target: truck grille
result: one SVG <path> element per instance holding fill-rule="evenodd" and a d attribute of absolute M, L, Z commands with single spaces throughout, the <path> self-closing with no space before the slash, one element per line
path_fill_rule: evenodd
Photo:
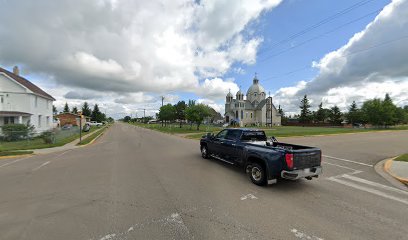
<path fill-rule="evenodd" d="M 321 160 L 320 152 L 310 152 L 308 153 L 297 153 L 299 154 L 294 153 L 294 169 L 301 169 L 313 167 L 318 166 L 320 166 Z"/>

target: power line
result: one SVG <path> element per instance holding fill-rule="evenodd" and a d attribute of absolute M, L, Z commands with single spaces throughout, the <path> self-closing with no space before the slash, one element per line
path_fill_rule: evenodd
<path fill-rule="evenodd" d="M 368 51 L 394 43 L 408 38 L 408 35 L 404 35 L 404 36 L 379 43 L 366 48 L 361 49 L 345 54 L 340 55 L 337 57 L 346 57 Z M 281 74 L 273 76 L 268 77 L 263 80 L 263 81 L 267 81 L 272 79 L 277 78 L 288 75 L 310 68 L 310 65 L 307 65 L 303 67 L 298 69 L 297 69 Z"/>
<path fill-rule="evenodd" d="M 296 45 L 289 48 L 283 50 L 275 54 L 271 55 L 268 56 L 258 61 L 260 62 L 257 63 L 261 63 L 265 62 L 265 61 L 283 54 L 294 49 L 304 45 L 315 40 L 334 32 L 342 28 L 351 24 L 359 21 L 374 14 L 376 14 L 380 12 L 383 8 L 379 9 L 378 9 L 365 15 L 348 22 L 337 27 L 329 31 L 325 32 L 324 33 L 309 39 Z"/>
<path fill-rule="evenodd" d="M 363 6 L 375 0 L 363 0 L 346 8 L 339 12 L 322 20 L 317 23 L 302 30 L 296 33 L 289 36 L 289 37 L 275 43 L 270 46 L 262 52 L 258 54 L 261 55 L 266 52 L 271 50 L 273 48 L 284 43 L 286 43 L 313 30 L 344 15 L 359 7 Z"/>

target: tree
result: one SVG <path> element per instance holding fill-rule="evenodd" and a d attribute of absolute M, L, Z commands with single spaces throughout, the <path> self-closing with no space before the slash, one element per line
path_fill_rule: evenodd
<path fill-rule="evenodd" d="M 125 116 L 123 119 L 124 122 L 130 122 L 131 118 L 130 116 Z"/>
<path fill-rule="evenodd" d="M 189 100 L 188 105 L 188 107 L 193 106 L 194 106 L 196 101 L 194 100 Z"/>
<path fill-rule="evenodd" d="M 65 113 L 69 113 L 70 111 L 67 101 L 64 106 L 63 112 Z"/>
<path fill-rule="evenodd" d="M 392 101 L 392 100 L 387 92 L 384 99 L 382 102 L 382 109 L 383 125 L 385 126 L 394 125 L 397 123 L 396 114 L 397 108 Z"/>
<path fill-rule="evenodd" d="M 187 106 L 185 102 L 183 101 L 179 101 L 178 103 L 174 105 L 175 109 L 176 120 L 177 118 L 180 122 L 180 129 L 182 126 L 182 121 L 185 120 L 185 111 Z"/>
<path fill-rule="evenodd" d="M 84 102 L 83 106 L 82 107 L 82 113 L 85 117 L 86 116 L 90 117 L 92 113 L 92 112 L 87 102 Z"/>
<path fill-rule="evenodd" d="M 382 125 L 383 121 L 382 112 L 382 103 L 380 99 L 371 99 L 373 100 L 368 100 L 364 102 L 362 107 L 361 110 L 363 112 L 365 120 L 370 123 L 374 125 L 378 126 Z"/>
<path fill-rule="evenodd" d="M 201 124 L 205 118 L 210 116 L 210 109 L 207 105 L 201 104 L 195 104 L 188 107 L 187 108 L 185 112 L 186 114 L 186 119 L 193 123 L 194 121 L 197 125 L 197 129 L 198 131 Z"/>
<path fill-rule="evenodd" d="M 53 109 L 53 115 L 57 115 L 58 113 L 58 111 L 55 105 L 52 105 Z"/>
<path fill-rule="evenodd" d="M 349 110 L 347 114 L 345 114 L 345 116 L 349 123 L 353 124 L 354 123 L 361 123 L 365 122 L 364 119 L 364 117 L 362 111 L 358 108 L 356 103 L 353 101 L 349 108 Z"/>
<path fill-rule="evenodd" d="M 307 97 L 307 95 L 304 95 L 304 97 L 301 101 L 301 105 L 299 106 L 301 110 L 300 116 L 299 118 L 299 122 L 302 123 L 306 123 L 310 122 L 311 118 L 311 113 L 310 108 L 311 106 Z"/>
<path fill-rule="evenodd" d="M 95 104 L 91 114 L 91 120 L 94 121 L 98 122 L 102 122 L 106 120 L 106 115 L 101 112 L 100 112 L 98 104 Z"/>
<path fill-rule="evenodd" d="M 336 105 L 331 108 L 329 119 L 330 117 L 330 123 L 334 124 L 335 125 L 340 125 L 342 121 L 342 114 L 339 108 Z"/>
<path fill-rule="evenodd" d="M 72 110 L 72 113 L 77 114 L 78 114 L 78 110 L 76 106 L 74 106 Z"/>
<path fill-rule="evenodd" d="M 169 104 L 162 106 L 159 111 L 159 119 L 163 121 L 166 127 L 168 121 L 171 121 L 176 119 L 176 110 L 174 106 L 170 104 Z"/>
<path fill-rule="evenodd" d="M 315 120 L 318 122 L 324 122 L 327 116 L 326 115 L 325 109 L 323 108 L 322 101 L 319 105 L 318 109 L 315 114 Z"/>

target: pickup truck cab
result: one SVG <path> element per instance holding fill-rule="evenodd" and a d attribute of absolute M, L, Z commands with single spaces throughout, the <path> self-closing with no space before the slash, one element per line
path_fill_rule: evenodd
<path fill-rule="evenodd" d="M 209 133 L 201 138 L 200 143 L 200 149 L 203 158 L 214 158 L 230 164 L 241 166 L 246 172 L 253 183 L 259 185 L 271 184 L 276 183 L 278 178 L 282 178 L 292 180 L 303 178 L 310 180 L 317 177 L 322 173 L 321 162 L 321 150 L 318 148 L 278 142 L 273 136 L 268 142 L 265 132 L 261 130 L 241 128 L 232 128 L 230 129 L 225 129 L 214 135 Z"/>

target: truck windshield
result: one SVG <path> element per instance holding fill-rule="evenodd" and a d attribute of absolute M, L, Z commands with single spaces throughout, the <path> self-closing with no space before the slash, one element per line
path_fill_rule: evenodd
<path fill-rule="evenodd" d="M 249 131 L 247 132 L 243 132 L 242 137 L 241 135 L 241 140 L 244 141 L 265 141 L 268 139 L 263 131 Z"/>

